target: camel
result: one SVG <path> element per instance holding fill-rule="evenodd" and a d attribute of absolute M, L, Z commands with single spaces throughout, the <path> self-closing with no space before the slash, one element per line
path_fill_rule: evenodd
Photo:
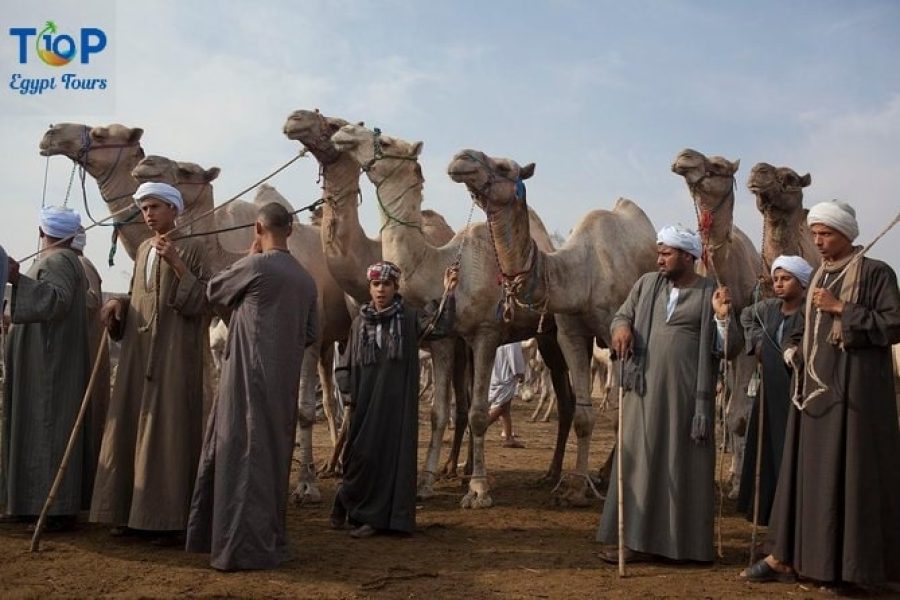
<path fill-rule="evenodd" d="M 452 180 L 465 184 L 477 205 L 486 213 L 497 257 L 507 286 L 513 288 L 516 302 L 538 307 L 556 315 L 558 328 L 557 337 L 570 372 L 576 398 L 575 430 L 578 443 L 575 473 L 576 487 L 568 493 L 570 499 L 583 502 L 591 488 L 588 467 L 590 440 L 596 418 L 591 397 L 593 344 L 595 339 L 604 347 L 609 347 L 612 318 L 639 277 L 656 268 L 656 235 L 653 225 L 642 210 L 630 200 L 620 198 L 612 211 L 596 210 L 586 214 L 570 235 L 564 246 L 555 252 L 542 251 L 531 241 L 523 181 L 534 173 L 534 163 L 522 167 L 513 160 L 491 157 L 476 150 L 463 150 L 454 156 L 447 169 Z"/>
<path fill-rule="evenodd" d="M 457 307 L 455 333 L 465 339 L 473 353 L 474 377 L 469 420 L 472 443 L 472 474 L 467 492 L 460 503 L 463 508 L 485 508 L 493 504 L 485 463 L 484 438 L 488 420 L 488 387 L 496 349 L 502 343 L 526 339 L 535 335 L 540 319 L 538 314 L 518 310 L 509 322 L 497 319 L 499 292 L 497 285 L 498 270 L 488 232 L 483 223 L 472 225 L 444 246 L 436 247 L 428 243 L 421 228 L 422 176 L 418 158 L 422 145 L 382 135 L 359 125 L 345 125 L 331 138 L 337 150 L 349 153 L 364 170 L 375 185 L 382 212 L 382 250 L 384 258 L 398 264 L 402 271 L 400 289 L 411 305 L 420 306 L 443 295 L 443 270 L 458 260 L 461 277 L 456 291 Z M 542 354 L 553 371 L 553 379 L 560 402 L 560 423 L 555 454 L 547 475 L 556 479 L 561 471 L 565 442 L 574 412 L 563 360 L 552 336 L 543 333 L 540 340 Z M 545 250 L 552 248 L 548 235 L 541 225 L 534 225 L 538 245 Z M 549 317 L 543 325 L 549 330 L 553 323 Z"/>
<path fill-rule="evenodd" d="M 697 266 L 701 274 L 708 273 L 730 289 L 735 319 L 739 316 L 741 310 L 761 297 L 761 282 L 764 275 L 761 257 L 750 240 L 733 222 L 735 174 L 739 167 L 740 160 L 732 162 L 720 156 L 706 156 L 692 149 L 686 149 L 678 154 L 672 166 L 672 171 L 684 178 L 692 197 L 697 214 L 699 231 L 704 247 L 704 256 Z M 732 368 L 731 388 L 732 393 L 726 416 L 728 427 L 735 436 L 732 476 L 733 486 L 731 495 L 735 495 L 740 477 L 745 429 L 752 403 L 747 393 L 747 386 L 756 367 L 756 358 L 741 353 L 731 362 Z M 743 342 L 739 340 L 730 340 L 728 345 Z"/>
<path fill-rule="evenodd" d="M 118 124 L 94 127 L 73 123 L 62 123 L 51 126 L 44 134 L 39 144 L 40 154 L 44 156 L 64 155 L 84 167 L 86 172 L 96 181 L 110 214 L 131 209 L 113 219 L 115 225 L 113 243 L 119 238 L 129 256 L 134 259 L 138 246 L 151 234 L 141 219 L 139 210 L 135 207 L 132 196 L 138 185 L 130 172 L 145 155 L 140 143 L 144 131 L 140 128 L 131 128 Z"/>
<path fill-rule="evenodd" d="M 793 170 L 787 167 L 775 167 L 767 163 L 759 162 L 751 170 L 747 184 L 748 189 L 755 195 L 757 208 L 764 218 L 764 231 L 761 251 L 764 270 L 768 281 L 772 263 L 780 255 L 786 254 L 803 256 L 814 268 L 820 264 L 820 256 L 814 245 L 806 223 L 806 211 L 803 207 L 803 188 L 810 185 L 812 177 L 808 174 L 800 176 Z"/>
<path fill-rule="evenodd" d="M 300 142 L 319 161 L 325 202 L 322 207 L 321 224 L 321 245 L 328 268 L 340 287 L 359 304 L 369 301 L 369 288 L 365 273 L 369 265 L 382 259 L 382 240 L 368 238 L 359 221 L 358 208 L 360 167 L 350 155 L 335 148 L 329 139 L 348 121 L 326 117 L 317 110 L 298 110 L 290 114 L 282 129 L 288 138 Z M 419 478 L 417 495 L 424 500 L 435 495 L 434 486 L 438 473 L 451 476 L 456 472 L 461 442 L 466 428 L 469 388 L 466 378 L 467 354 L 463 340 L 447 339 L 428 343 L 434 356 L 434 395 L 431 414 L 431 438 L 424 468 Z M 422 230 L 427 242 L 435 246 L 442 246 L 450 241 L 455 233 L 438 213 L 422 210 Z M 441 448 L 449 417 L 451 380 L 456 397 L 456 428 L 450 454 L 442 469 L 438 470 Z M 337 465 L 326 465 L 326 472 L 333 471 Z"/>

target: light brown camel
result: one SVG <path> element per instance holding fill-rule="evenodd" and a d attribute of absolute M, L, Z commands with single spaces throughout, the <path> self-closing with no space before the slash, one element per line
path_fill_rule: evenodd
<path fill-rule="evenodd" d="M 134 204 L 132 195 L 139 184 L 130 173 L 140 160 L 144 158 L 144 152 L 139 143 L 144 129 L 131 128 L 118 124 L 94 127 L 88 125 L 72 123 L 53 124 L 44 134 L 39 145 L 41 156 L 63 155 L 84 166 L 85 170 L 96 182 L 110 214 L 126 211 L 112 220 L 116 225 L 117 235 L 129 256 L 133 259 L 138 247 L 150 234 Z"/>
<path fill-rule="evenodd" d="M 656 236 L 652 223 L 636 204 L 620 198 L 612 211 L 596 210 L 585 215 L 570 235 L 564 246 L 555 252 L 543 252 L 531 241 L 523 181 L 534 173 L 534 163 L 522 167 L 511 159 L 491 157 L 476 150 L 463 150 L 455 155 L 447 169 L 452 180 L 465 184 L 476 203 L 486 213 L 496 253 L 507 287 L 512 289 L 516 301 L 556 314 L 558 329 L 557 337 L 570 371 L 576 397 L 575 430 L 578 440 L 575 488 L 570 491 L 570 501 L 583 502 L 590 491 L 588 468 L 590 440 L 596 418 L 591 397 L 593 347 L 595 338 L 602 346 L 609 347 L 611 320 L 639 276 L 656 269 Z"/>
<path fill-rule="evenodd" d="M 816 268 L 820 262 L 820 256 L 814 245 L 806 223 L 806 211 L 803 207 L 803 189 L 811 184 L 810 174 L 799 176 L 796 171 L 787 167 L 775 167 L 767 163 L 759 162 L 751 170 L 747 184 L 748 189 L 755 195 L 757 208 L 762 215 L 764 221 L 761 253 L 768 282 L 770 279 L 771 265 L 779 255 L 800 255 Z"/>
<path fill-rule="evenodd" d="M 322 207 L 321 242 L 328 268 L 341 288 L 358 303 L 369 301 L 369 289 L 365 271 L 369 265 L 382 259 L 381 239 L 368 238 L 360 223 L 358 212 L 360 167 L 350 155 L 335 148 L 329 138 L 348 122 L 338 118 L 328 118 L 317 110 L 297 110 L 289 116 L 283 127 L 286 136 L 301 143 L 319 162 L 325 203 Z M 458 338 L 429 342 L 430 349 L 434 356 L 434 391 L 431 415 L 431 438 L 425 463 L 418 484 L 418 496 L 423 499 L 433 496 L 443 438 L 449 419 L 451 380 L 457 398 L 454 439 L 449 457 L 440 472 L 451 476 L 456 472 L 461 442 L 466 429 L 469 391 L 466 379 L 467 352 L 463 341 Z M 424 236 L 430 245 L 443 246 L 452 239 L 454 232 L 440 215 L 432 211 L 422 211 Z M 333 470 L 337 465 L 329 465 L 326 470 Z"/>
<path fill-rule="evenodd" d="M 735 319 L 741 310 L 761 297 L 763 270 L 761 257 L 750 240 L 733 222 L 735 174 L 739 167 L 740 160 L 732 162 L 720 156 L 706 156 L 694 150 L 686 149 L 678 154 L 672 166 L 672 171 L 684 178 L 692 197 L 697 215 L 698 228 L 705 251 L 704 260 L 698 262 L 698 271 L 704 274 L 708 273 L 730 289 Z M 731 398 L 727 411 L 727 424 L 736 438 L 733 445 L 734 453 L 732 467 L 732 495 L 736 495 L 742 463 L 745 431 L 752 403 L 747 393 L 747 387 L 756 365 L 756 358 L 741 353 L 731 363 Z M 743 340 L 729 340 L 729 345 L 742 344 Z"/>
<path fill-rule="evenodd" d="M 422 175 L 417 159 L 422 145 L 380 135 L 359 125 L 346 125 L 331 138 L 337 149 L 350 153 L 375 185 L 382 212 L 382 250 L 384 258 L 398 264 L 402 270 L 400 288 L 407 300 L 417 307 L 442 296 L 444 269 L 459 258 L 460 280 L 456 292 L 457 304 L 455 332 L 466 340 L 474 355 L 474 385 L 469 420 L 472 437 L 472 473 L 468 492 L 461 501 L 461 506 L 476 508 L 491 506 L 493 502 L 486 474 L 484 440 L 488 419 L 488 387 L 496 349 L 500 343 L 534 337 L 539 321 L 538 314 L 517 310 L 512 321 L 505 322 L 496 317 L 500 292 L 497 286 L 498 270 L 488 232 L 484 224 L 474 224 L 443 247 L 435 247 L 428 243 L 421 229 Z M 542 335 L 540 343 L 543 356 L 551 367 L 560 407 L 560 421 L 555 452 L 549 475 L 555 479 L 560 474 L 565 443 L 574 410 L 562 357 L 552 335 Z M 547 232 L 535 224 L 534 231 L 539 247 L 547 251 L 552 247 Z M 549 319 L 543 324 L 549 329 L 552 324 Z"/>

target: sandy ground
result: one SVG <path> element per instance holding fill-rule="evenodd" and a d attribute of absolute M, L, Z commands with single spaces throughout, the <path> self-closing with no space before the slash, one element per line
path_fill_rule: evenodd
<path fill-rule="evenodd" d="M 208 567 L 206 556 L 186 553 L 177 548 L 156 548 L 140 540 L 112 538 L 104 527 L 83 524 L 74 532 L 46 535 L 38 554 L 29 553 L 30 536 L 22 525 L 0 524 L 0 596 L 10 598 L 83 597 L 147 598 L 185 596 L 196 597 L 323 598 L 463 598 L 666 597 L 707 598 L 762 597 L 821 598 L 829 595 L 812 584 L 745 584 L 736 575 L 746 563 L 751 527 L 727 505 L 723 531 L 724 557 L 712 566 L 641 564 L 629 566 L 626 579 L 618 578 L 616 567 L 600 562 L 594 537 L 601 501 L 586 509 L 555 508 L 550 501 L 550 489 L 535 484 L 550 459 L 556 423 L 528 423 L 529 404 L 515 407 L 516 428 L 527 445 L 527 449 L 502 449 L 497 426 L 489 432 L 487 450 L 496 506 L 486 510 L 462 510 L 458 506 L 461 493 L 459 481 L 442 481 L 438 497 L 419 505 L 417 533 L 410 537 L 385 536 L 356 541 L 328 526 L 329 505 L 337 482 L 331 479 L 320 482 L 325 502 L 318 506 L 291 506 L 286 517 L 296 557 L 276 571 L 219 573 Z M 596 428 L 591 463 L 599 466 L 612 444 L 612 414 L 602 414 Z M 316 454 L 323 459 L 329 447 L 325 427 L 316 427 Z M 424 456 L 428 406 L 422 405 L 420 458 Z M 574 460 L 574 443 L 569 442 L 567 465 Z"/>

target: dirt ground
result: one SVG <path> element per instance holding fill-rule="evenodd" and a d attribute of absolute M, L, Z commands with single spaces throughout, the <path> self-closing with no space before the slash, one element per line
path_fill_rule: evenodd
<path fill-rule="evenodd" d="M 527 449 L 503 449 L 499 437 L 499 425 L 490 430 L 487 443 L 488 465 L 495 490 L 493 509 L 463 510 L 458 507 L 461 491 L 459 481 L 442 481 L 438 497 L 419 504 L 417 533 L 410 537 L 376 537 L 357 541 L 328 527 L 329 504 L 335 491 L 335 480 L 321 481 L 324 502 L 318 506 L 291 506 L 286 517 L 296 557 L 276 571 L 220 573 L 209 568 L 206 556 L 186 553 L 177 548 L 157 548 L 142 541 L 110 537 L 105 527 L 83 524 L 74 532 L 45 535 L 39 554 L 29 553 L 30 536 L 22 525 L 0 524 L 0 596 L 7 598 L 86 597 L 140 598 L 171 597 L 351 598 L 546 598 L 579 597 L 712 598 L 763 597 L 820 598 L 827 595 L 811 584 L 746 584 L 736 577 L 746 562 L 751 527 L 727 505 L 723 533 L 725 557 L 712 566 L 629 564 L 627 578 L 619 579 L 616 567 L 600 562 L 594 536 L 600 512 L 600 500 L 584 509 L 558 508 L 551 505 L 549 488 L 535 485 L 551 457 L 556 424 L 526 422 L 532 406 L 522 405 L 514 409 L 515 425 Z M 612 445 L 612 414 L 601 414 L 595 432 L 591 465 L 599 465 Z M 316 428 L 316 457 L 325 458 L 329 445 L 325 426 Z M 423 404 L 421 413 L 420 458 L 424 457 L 429 409 Z M 574 439 L 567 450 L 567 466 L 574 462 Z"/>

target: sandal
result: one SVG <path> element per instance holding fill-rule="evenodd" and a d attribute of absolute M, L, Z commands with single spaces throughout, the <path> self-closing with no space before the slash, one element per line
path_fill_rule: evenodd
<path fill-rule="evenodd" d="M 791 583 L 796 582 L 796 575 L 792 570 L 788 572 L 780 572 L 771 567 L 765 559 L 758 561 L 746 569 L 741 573 L 741 577 L 749 582 L 760 583 L 772 582 Z"/>

